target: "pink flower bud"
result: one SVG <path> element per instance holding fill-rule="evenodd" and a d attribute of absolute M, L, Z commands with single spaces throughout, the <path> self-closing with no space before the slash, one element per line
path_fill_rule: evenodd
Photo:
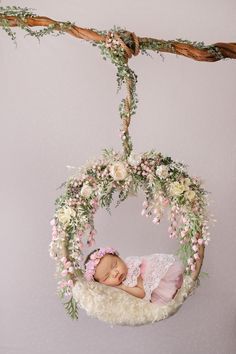
<path fill-rule="evenodd" d="M 196 267 L 195 269 L 195 264 L 192 264 L 191 267 L 191 271 L 195 271 Z"/>
<path fill-rule="evenodd" d="M 68 270 L 63 270 L 61 273 L 62 276 L 66 276 L 68 272 L 66 271 Z"/>
<path fill-rule="evenodd" d="M 74 268 L 73 267 L 69 267 L 68 271 L 71 273 L 74 273 Z"/>
<path fill-rule="evenodd" d="M 188 265 L 192 265 L 193 263 L 193 259 L 191 258 L 190 257 L 187 261 Z"/>
<path fill-rule="evenodd" d="M 67 284 L 69 285 L 67 286 L 73 287 L 73 282 L 70 278 L 70 280 L 68 280 Z"/>
<path fill-rule="evenodd" d="M 96 230 L 94 229 L 90 232 L 91 236 L 92 237 L 96 235 Z"/>
<path fill-rule="evenodd" d="M 169 200 L 167 198 L 163 200 L 162 205 L 165 207 L 169 205 Z"/>
<path fill-rule="evenodd" d="M 148 205 L 147 201 L 144 201 L 142 205 L 145 209 L 146 207 L 147 209 Z"/>
<path fill-rule="evenodd" d="M 55 219 L 54 218 L 50 221 L 50 225 L 53 226 L 55 225 Z"/>
<path fill-rule="evenodd" d="M 65 264 L 67 260 L 66 261 L 66 257 L 63 257 L 59 260 L 61 260 L 61 262 Z"/>
<path fill-rule="evenodd" d="M 202 238 L 199 238 L 197 242 L 198 242 L 199 245 L 202 245 L 204 241 Z"/>
<path fill-rule="evenodd" d="M 199 255 L 200 254 L 196 253 L 194 255 L 195 260 L 196 260 L 200 259 Z"/>
<path fill-rule="evenodd" d="M 71 266 L 71 262 L 69 260 L 66 264 L 65 262 L 65 267 L 68 268 Z"/>
<path fill-rule="evenodd" d="M 194 244 L 192 247 L 193 250 L 196 251 L 198 250 L 198 246 Z"/>
<path fill-rule="evenodd" d="M 159 218 L 155 217 L 152 222 L 155 224 L 158 222 L 158 219 Z"/>
<path fill-rule="evenodd" d="M 174 228 L 175 227 L 177 226 L 177 222 L 174 220 L 172 224 Z"/>
<path fill-rule="evenodd" d="M 80 242 L 82 241 L 78 242 L 78 245 L 81 250 L 85 247 L 84 246 L 82 242 Z"/>

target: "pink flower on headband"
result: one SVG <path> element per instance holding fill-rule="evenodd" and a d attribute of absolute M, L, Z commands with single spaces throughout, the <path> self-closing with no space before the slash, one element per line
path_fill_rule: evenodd
<path fill-rule="evenodd" d="M 106 248 L 101 248 L 90 256 L 90 260 L 86 263 L 85 269 L 85 273 L 84 275 L 86 279 L 87 280 L 89 281 L 94 280 L 94 276 L 96 269 L 96 267 L 99 263 L 101 259 L 101 258 L 105 256 L 105 254 L 112 254 L 119 255 L 119 254 L 116 250 L 111 247 L 104 247 Z"/>

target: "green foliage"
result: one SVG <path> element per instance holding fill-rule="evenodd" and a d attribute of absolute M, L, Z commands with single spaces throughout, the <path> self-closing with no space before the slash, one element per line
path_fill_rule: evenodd
<path fill-rule="evenodd" d="M 135 73 L 128 65 L 126 58 L 126 54 L 122 46 L 117 44 L 113 47 L 107 47 L 107 43 L 103 41 L 98 42 L 90 41 L 93 46 L 97 46 L 100 50 L 102 56 L 104 60 L 108 59 L 116 66 L 117 70 L 116 78 L 117 82 L 117 93 L 121 90 L 122 85 L 129 82 L 129 91 L 130 105 L 127 111 L 126 100 L 122 99 L 119 107 L 119 111 L 121 119 L 134 115 L 136 112 L 138 100 L 136 91 L 137 77 Z M 114 38 L 114 33 L 117 33 L 118 35 L 129 48 L 133 49 L 134 44 L 129 33 L 124 29 L 115 26 L 108 31 L 98 31 L 94 29 L 91 29 L 100 35 L 106 36 L 110 33 L 110 38 Z M 123 143 L 125 154 L 129 155 L 132 150 L 132 144 L 130 136 L 127 134 L 123 134 Z"/>
<path fill-rule="evenodd" d="M 206 50 L 211 54 L 212 54 L 218 59 L 225 59 L 221 52 L 219 48 L 213 45 L 207 45 L 202 41 L 199 42 L 195 41 L 184 40 L 180 38 L 177 38 L 174 42 L 181 43 L 185 43 L 194 46 L 194 47 L 199 49 Z"/>
<path fill-rule="evenodd" d="M 17 25 L 26 32 L 25 36 L 29 35 L 36 38 L 40 41 L 40 38 L 46 35 L 53 34 L 54 36 L 58 36 L 65 33 L 69 29 L 75 24 L 68 21 L 66 22 L 58 22 L 54 24 L 51 24 L 42 29 L 38 30 L 33 30 L 27 23 L 26 19 L 29 17 L 36 17 L 37 15 L 30 10 L 33 10 L 27 7 L 23 8 L 15 6 L 8 6 L 6 7 L 0 7 L 0 24 L 2 28 L 11 38 L 16 44 L 16 33 L 11 29 L 9 21 L 3 17 L 8 16 L 14 16 L 17 22 Z"/>
<path fill-rule="evenodd" d="M 78 310 L 77 303 L 73 297 L 73 295 L 70 300 L 67 302 L 63 303 L 64 306 L 66 310 L 67 314 L 69 314 L 72 319 L 73 320 L 78 319 Z"/>
<path fill-rule="evenodd" d="M 15 41 L 16 37 L 16 33 L 12 31 L 12 30 L 9 25 L 9 21 L 5 19 L 0 17 L 0 25 L 2 28 L 12 40 L 16 43 Z"/>
<path fill-rule="evenodd" d="M 209 277 L 209 273 L 205 272 L 200 272 L 199 277 L 207 277 L 205 276 Z"/>
<path fill-rule="evenodd" d="M 18 6 L 10 6 L 2 7 L 1 5 L 0 10 L 0 16 L 12 16 L 22 18 L 33 17 L 37 16 L 36 14 L 31 11 L 31 10 L 35 10 L 34 9 L 25 7 L 26 8 L 22 8 Z"/>

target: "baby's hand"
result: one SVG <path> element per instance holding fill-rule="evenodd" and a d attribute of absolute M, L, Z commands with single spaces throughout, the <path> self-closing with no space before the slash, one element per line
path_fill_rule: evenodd
<path fill-rule="evenodd" d="M 137 279 L 137 286 L 143 288 L 143 280 L 140 274 Z"/>

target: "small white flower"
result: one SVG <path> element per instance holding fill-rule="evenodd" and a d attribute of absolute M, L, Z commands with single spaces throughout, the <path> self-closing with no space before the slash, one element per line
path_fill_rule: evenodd
<path fill-rule="evenodd" d="M 186 191 L 184 194 L 185 198 L 189 200 L 190 201 L 192 201 L 195 197 L 196 193 L 194 191 L 190 190 Z"/>
<path fill-rule="evenodd" d="M 65 226 L 68 225 L 71 219 L 71 218 L 76 216 L 76 214 L 75 210 L 70 207 L 61 207 L 57 212 L 57 217 L 61 223 L 65 225 Z"/>
<path fill-rule="evenodd" d="M 68 273 L 67 270 L 63 270 L 61 273 L 61 274 L 64 278 L 67 274 Z"/>
<path fill-rule="evenodd" d="M 187 186 L 188 186 L 192 183 L 191 182 L 190 178 L 185 178 L 184 180 L 184 184 Z"/>
<path fill-rule="evenodd" d="M 201 245 L 204 243 L 204 240 L 201 238 L 198 239 L 198 244 Z"/>
<path fill-rule="evenodd" d="M 190 257 L 187 261 L 188 265 L 192 265 L 193 263 L 193 259 L 191 258 Z"/>
<path fill-rule="evenodd" d="M 85 184 L 84 184 L 82 188 L 80 193 L 83 197 L 88 198 L 89 198 L 92 193 L 93 190 L 92 189 L 89 185 Z"/>
<path fill-rule="evenodd" d="M 192 248 L 195 252 L 198 250 L 198 246 L 197 245 L 193 245 Z"/>
<path fill-rule="evenodd" d="M 170 190 L 171 195 L 177 196 L 183 193 L 185 189 L 184 185 L 179 183 L 180 182 L 176 181 L 171 183 L 169 188 Z"/>
<path fill-rule="evenodd" d="M 127 171 L 125 165 L 121 162 L 117 162 L 110 166 L 110 173 L 114 180 L 121 180 L 125 179 L 127 175 Z"/>
<path fill-rule="evenodd" d="M 135 154 L 132 152 L 129 157 L 128 159 L 128 163 L 132 166 L 133 166 L 133 167 L 138 165 L 139 164 L 140 164 L 142 156 L 138 154 Z"/>
<path fill-rule="evenodd" d="M 194 254 L 194 259 L 196 260 L 200 259 L 199 254 L 197 253 Z"/>
<path fill-rule="evenodd" d="M 156 170 L 156 175 L 162 179 L 163 179 L 167 178 L 169 174 L 169 170 L 168 166 L 164 165 L 161 165 L 157 167 Z"/>

